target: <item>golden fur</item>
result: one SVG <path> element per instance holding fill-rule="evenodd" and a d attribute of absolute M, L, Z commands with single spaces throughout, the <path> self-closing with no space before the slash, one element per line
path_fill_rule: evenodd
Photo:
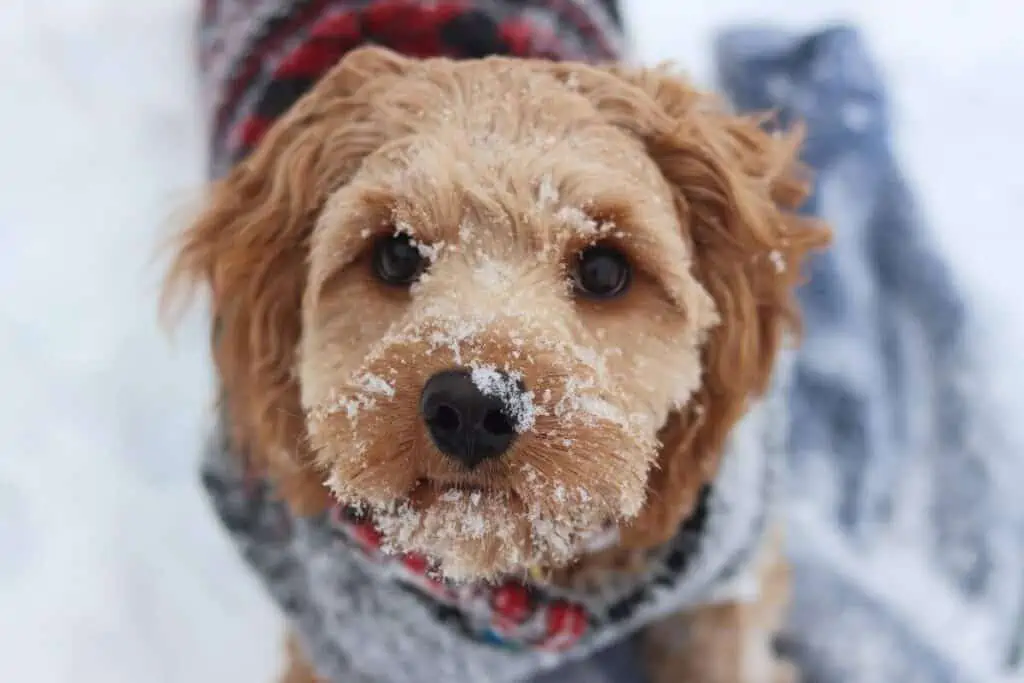
<path fill-rule="evenodd" d="M 803 199 L 806 181 L 794 159 L 800 136 L 768 134 L 757 118 L 736 116 L 665 69 L 640 70 L 494 58 L 479 61 L 413 60 L 370 46 L 352 52 L 276 125 L 256 151 L 213 187 L 205 211 L 182 237 L 169 289 L 201 283 L 208 286 L 217 323 L 213 346 L 236 444 L 254 469 L 273 478 L 297 513 L 320 511 L 338 498 L 371 506 L 394 545 L 432 555 L 450 577 L 479 578 L 541 566 L 556 575 L 566 565 L 608 566 L 669 538 L 693 506 L 700 487 L 715 475 L 724 439 L 753 398 L 765 390 L 779 346 L 798 323 L 792 295 L 806 253 L 827 244 L 826 229 L 791 212 Z M 531 425 L 505 457 L 467 473 L 432 448 L 416 412 L 420 388 L 431 373 L 453 366 L 514 372 L 532 392 Z M 608 303 L 573 299 L 565 269 L 579 249 L 597 241 L 614 244 L 631 258 L 637 275 L 627 295 Z M 432 262 L 428 273 L 408 291 L 376 282 L 367 259 L 374 238 L 397 231 L 409 233 Z M 588 530 L 607 524 L 621 528 L 618 548 L 592 560 L 583 555 Z M 739 675 L 705 680 L 749 681 Z"/>
<path fill-rule="evenodd" d="M 758 568 L 760 599 L 751 603 L 718 603 L 705 606 L 686 614 L 675 615 L 649 627 L 642 642 L 642 652 L 652 683 L 797 683 L 798 673 L 790 662 L 776 658 L 773 649 L 773 636 L 783 624 L 789 598 L 789 572 L 782 556 L 781 533 L 776 527 L 765 540 Z"/>
<path fill-rule="evenodd" d="M 279 683 L 320 683 L 315 673 L 305 659 L 297 642 L 290 633 L 285 642 L 285 668 Z"/>

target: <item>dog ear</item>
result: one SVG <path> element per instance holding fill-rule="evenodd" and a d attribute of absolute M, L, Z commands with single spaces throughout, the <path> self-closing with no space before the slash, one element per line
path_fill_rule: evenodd
<path fill-rule="evenodd" d="M 212 345 L 235 450 L 245 454 L 250 467 L 270 475 L 295 507 L 313 507 L 321 503 L 325 490 L 306 465 L 305 428 L 294 371 L 301 328 L 301 300 L 306 281 L 309 243 L 314 224 L 329 194 L 348 180 L 364 156 L 380 145 L 366 98 L 352 97 L 365 84 L 386 75 L 402 73 L 409 61 L 387 50 L 373 47 L 352 51 L 268 131 L 253 153 L 212 186 L 203 210 L 174 244 L 175 256 L 165 287 L 165 304 L 201 285 L 209 288 L 214 325 Z"/>
<path fill-rule="evenodd" d="M 727 436 L 754 398 L 766 391 L 778 352 L 788 333 L 799 333 L 799 316 L 794 295 L 801 278 L 802 265 L 809 253 L 827 246 L 831 234 L 821 222 L 796 214 L 810 187 L 809 175 L 797 160 L 801 131 L 779 134 L 766 131 L 766 116 L 737 116 L 665 68 L 638 70 L 617 66 L 589 70 L 566 66 L 556 68 L 566 83 L 588 97 L 609 121 L 641 139 L 673 190 L 676 210 L 685 236 L 692 249 L 694 275 L 712 297 L 720 320 L 709 334 L 702 352 L 703 378 L 701 389 L 689 404 L 672 415 L 661 433 L 662 451 L 649 483 L 648 504 L 627 534 L 633 544 L 650 545 L 667 539 L 692 509 L 701 486 L 714 476 Z"/>

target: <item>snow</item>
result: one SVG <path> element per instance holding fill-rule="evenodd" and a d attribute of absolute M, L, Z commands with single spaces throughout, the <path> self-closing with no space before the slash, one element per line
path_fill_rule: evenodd
<path fill-rule="evenodd" d="M 521 376 L 503 372 L 492 366 L 479 366 L 473 368 L 471 377 L 474 384 L 480 392 L 487 396 L 497 397 L 501 401 L 514 423 L 514 428 L 517 433 L 524 433 L 530 430 L 536 422 L 537 409 L 533 401 L 534 396 L 532 392 L 526 390 L 521 383 Z"/>
<path fill-rule="evenodd" d="M 91 682 L 269 680 L 279 658 L 279 624 L 269 602 L 235 557 L 199 494 L 194 467 L 212 395 L 201 316 L 189 318 L 172 345 L 158 326 L 154 300 L 159 270 L 154 250 L 202 188 L 203 144 L 190 58 L 194 2 L 167 0 L 6 0 L 0 4 L 0 333 L 0 371 L 5 389 L 0 403 L 0 579 L 0 681 Z M 719 0 L 713 3 L 637 0 L 629 8 L 639 54 L 646 61 L 676 58 L 702 77 L 710 72 L 710 32 L 722 23 L 765 18 L 803 28 L 842 16 L 862 25 L 891 82 L 898 126 L 896 143 L 926 211 L 960 268 L 960 274 L 992 311 L 1006 318 L 1006 357 L 1019 365 L 1024 316 L 1019 302 L 1024 242 L 1019 226 L 1024 200 L 1019 112 L 1024 110 L 1024 44 L 1018 40 L 1024 5 L 1014 0 L 939 0 L 927 4 L 881 0 L 829 0 L 765 3 L 761 0 Z"/>

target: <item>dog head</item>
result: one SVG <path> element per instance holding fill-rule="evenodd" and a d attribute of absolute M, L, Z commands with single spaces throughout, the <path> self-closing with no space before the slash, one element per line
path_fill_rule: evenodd
<path fill-rule="evenodd" d="M 701 486 L 714 475 L 725 435 L 766 383 L 784 333 L 797 322 L 791 299 L 804 255 L 827 241 L 824 229 L 787 211 L 803 199 L 803 182 L 794 163 L 797 138 L 770 135 L 755 119 L 736 117 L 667 71 L 501 59 L 411 61 L 376 47 L 352 52 L 271 130 L 256 151 L 214 187 L 207 209 L 184 236 L 171 282 L 206 281 L 218 323 L 214 346 L 237 442 L 278 484 L 297 510 L 315 509 L 331 500 L 369 509 L 391 548 L 428 555 L 450 578 L 484 578 L 537 566 L 560 567 L 581 556 L 591 536 L 611 526 L 619 529 L 625 546 L 642 547 L 664 541 L 693 506 Z"/>

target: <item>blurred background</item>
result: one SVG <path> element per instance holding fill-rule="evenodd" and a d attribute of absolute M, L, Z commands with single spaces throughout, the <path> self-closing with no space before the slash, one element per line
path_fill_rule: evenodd
<path fill-rule="evenodd" d="M 2 0 L 0 18 L 0 681 L 63 682 L 266 680 L 278 664 L 280 632 L 272 606 L 237 560 L 199 494 L 194 465 L 207 420 L 211 383 L 201 316 L 191 316 L 171 342 L 158 324 L 155 295 L 161 274 L 158 243 L 181 222 L 202 189 L 205 168 L 203 126 L 193 68 L 194 2 L 186 0 Z M 859 25 L 883 68 L 893 97 L 897 153 L 963 284 L 1005 325 L 1004 356 L 1010 374 L 1021 371 L 1024 334 L 1024 146 L 1021 142 L 1024 4 L 1016 0 L 772 0 L 623 0 L 638 61 L 677 60 L 704 83 L 710 79 L 712 35 L 723 25 L 761 20 L 805 30 L 839 18 Z"/>

